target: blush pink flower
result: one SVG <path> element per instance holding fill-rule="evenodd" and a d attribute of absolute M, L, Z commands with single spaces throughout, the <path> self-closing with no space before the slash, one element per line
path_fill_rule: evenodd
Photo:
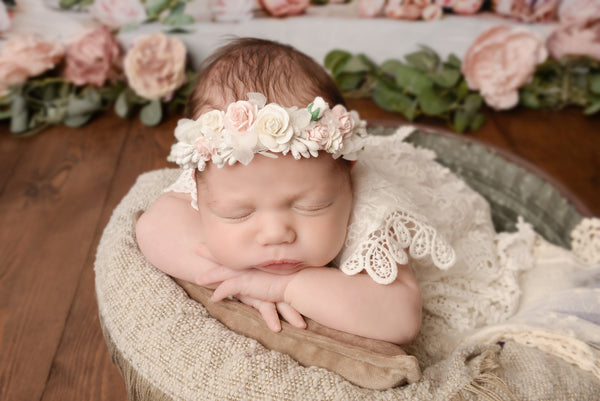
<path fill-rule="evenodd" d="M 505 15 L 527 22 L 536 22 L 553 21 L 556 17 L 558 6 L 561 0 L 538 0 L 534 1 L 530 0 L 494 0 L 494 11 L 499 14 Z"/>
<path fill-rule="evenodd" d="M 186 47 L 177 37 L 168 37 L 159 31 L 136 40 L 132 48 L 127 52 L 124 62 L 125 74 L 130 86 L 138 95 L 151 100 L 170 95 L 183 84 L 185 77 Z"/>
<path fill-rule="evenodd" d="M 98 21 L 112 29 L 118 29 L 131 23 L 139 23 L 145 20 L 147 16 L 144 6 L 139 0 L 94 0 L 93 4 L 90 6 L 89 11 Z"/>
<path fill-rule="evenodd" d="M 439 4 L 433 3 L 423 8 L 422 12 L 422 16 L 423 20 L 427 21 L 431 21 L 441 19 L 443 15 L 443 10 L 442 8 Z"/>
<path fill-rule="evenodd" d="M 455 0 L 435 0 L 434 3 L 444 8 L 452 8 L 452 7 L 454 4 Z"/>
<path fill-rule="evenodd" d="M 264 9 L 271 15 L 276 17 L 280 17 L 296 15 L 303 13 L 307 9 L 310 4 L 310 0 L 260 0 L 260 3 L 263 9 Z"/>
<path fill-rule="evenodd" d="M 199 137 L 194 144 L 195 149 L 201 159 L 207 161 L 211 159 L 215 155 L 217 151 L 212 141 L 210 141 L 204 137 Z"/>
<path fill-rule="evenodd" d="M 350 112 L 348 112 L 344 106 L 340 105 L 336 105 L 331 109 L 330 113 L 337 122 L 338 128 L 344 140 L 345 139 L 352 135 L 355 126 L 355 122 L 353 117 Z"/>
<path fill-rule="evenodd" d="M 538 36 L 527 30 L 520 28 L 512 28 L 508 26 L 496 26 L 488 29 L 478 36 L 465 55 L 462 67 L 462 71 L 470 89 L 479 90 L 488 105 L 496 109 L 508 109 L 514 107 L 518 102 L 518 89 L 531 79 L 537 65 L 546 59 L 547 53 L 542 41 Z"/>
<path fill-rule="evenodd" d="M 65 68 L 63 72 L 64 76 L 70 81 L 77 85 L 93 84 L 99 87 L 103 86 L 107 80 L 113 80 L 118 77 L 121 63 L 121 50 L 116 39 L 106 27 L 101 27 L 90 32 L 83 36 L 78 40 L 67 47 L 65 58 Z"/>
<path fill-rule="evenodd" d="M 59 43 L 42 39 L 35 35 L 31 34 L 21 34 L 13 37 L 5 42 L 0 54 L 0 92 L 6 93 L 8 86 L 19 84 L 31 77 L 39 75 L 53 68 L 62 60 L 64 53 L 64 47 Z"/>
<path fill-rule="evenodd" d="M 225 127 L 230 130 L 240 133 L 244 133 L 250 130 L 255 122 L 258 111 L 258 107 L 254 104 L 248 101 L 238 101 L 234 103 L 231 103 L 228 107 L 225 114 Z"/>
<path fill-rule="evenodd" d="M 8 31 L 11 25 L 11 21 L 10 16 L 6 8 L 5 4 L 1 1 L 0 2 L 0 32 L 3 32 Z"/>
<path fill-rule="evenodd" d="M 552 57 L 559 59 L 564 56 L 569 55 L 579 56 L 584 55 L 600 60 L 600 18 L 586 20 L 569 24 L 565 24 L 560 26 L 547 37 L 546 46 Z"/>
<path fill-rule="evenodd" d="M 584 22 L 590 19 L 594 19 L 600 16 L 600 1 L 596 0 L 562 0 L 558 10 L 558 16 L 561 23 L 567 23 L 567 24 L 579 22 Z"/>
<path fill-rule="evenodd" d="M 416 4 L 410 2 L 410 0 L 389 0 L 385 8 L 385 15 L 390 18 L 402 19 L 411 20 L 415 20 L 420 19 L 422 14 L 423 8 Z"/>
<path fill-rule="evenodd" d="M 483 0 L 455 0 L 455 1 L 452 7 L 452 11 L 457 14 L 464 15 L 469 15 L 477 13 L 481 8 L 483 4 Z"/>
<path fill-rule="evenodd" d="M 386 0 L 358 0 L 358 12 L 361 17 L 370 18 L 377 16 L 382 12 L 385 4 Z"/>

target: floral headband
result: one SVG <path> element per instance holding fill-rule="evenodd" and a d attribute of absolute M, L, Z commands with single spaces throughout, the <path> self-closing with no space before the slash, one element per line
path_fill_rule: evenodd
<path fill-rule="evenodd" d="M 203 114 L 196 120 L 180 119 L 174 132 L 178 143 L 173 145 L 168 160 L 176 163 L 184 168 L 196 168 L 202 172 L 209 160 L 220 168 L 226 165 L 234 165 L 237 161 L 247 166 L 257 153 L 270 157 L 277 157 L 275 153 L 292 154 L 295 159 L 317 157 L 319 151 L 325 151 L 335 158 L 343 157 L 348 160 L 356 160 L 358 151 L 362 148 L 362 140 L 366 135 L 366 122 L 360 119 L 356 111 L 347 111 L 344 106 L 337 105 L 330 109 L 328 104 L 319 96 L 308 107 L 301 109 L 295 107 L 286 108 L 274 103 L 266 104 L 266 97 L 259 93 L 248 93 L 248 101 L 239 101 L 229 104 L 226 111 L 214 110 Z"/>

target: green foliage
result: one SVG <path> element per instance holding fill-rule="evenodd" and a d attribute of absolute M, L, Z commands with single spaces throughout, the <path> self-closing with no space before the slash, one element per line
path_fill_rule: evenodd
<path fill-rule="evenodd" d="M 372 97 L 376 104 L 386 110 L 400 113 L 410 121 L 422 115 L 444 118 L 455 131 L 462 132 L 468 129 L 474 130 L 480 128 L 484 121 L 484 117 L 480 110 L 483 104 L 481 96 L 475 92 L 469 90 L 461 73 L 461 60 L 452 54 L 444 62 L 434 50 L 426 46 L 421 46 L 421 50 L 406 55 L 403 60 L 391 59 L 384 62 L 379 66 L 362 54 L 356 55 L 340 50 L 335 50 L 327 54 L 324 65 L 331 73 L 336 83 L 347 97 Z"/>
<path fill-rule="evenodd" d="M 422 115 L 444 119 L 455 132 L 475 131 L 481 128 L 486 120 L 482 110 L 485 101 L 478 92 L 470 90 L 461 71 L 461 60 L 452 53 L 443 61 L 434 50 L 422 45 L 421 50 L 406 55 L 403 60 L 393 59 L 387 60 L 378 66 L 362 54 L 354 55 L 342 50 L 333 50 L 326 55 L 325 64 L 339 88 L 348 97 L 371 97 L 378 106 L 388 111 L 401 113 L 404 117 L 411 121 Z M 600 112 L 600 62 L 587 57 L 578 57 L 559 60 L 549 60 L 539 65 L 531 81 L 520 89 L 520 105 L 531 108 L 560 108 L 570 105 L 582 106 L 584 114 L 588 115 Z"/>
<path fill-rule="evenodd" d="M 50 76 L 44 76 L 33 78 L 18 86 L 12 87 L 9 93 L 0 98 L 0 120 L 10 120 L 10 131 L 17 136 L 31 136 L 52 125 L 62 124 L 72 127 L 78 127 L 88 123 L 95 114 L 113 108 L 116 114 L 123 118 L 128 118 L 139 112 L 139 118 L 144 124 L 152 126 L 159 124 L 166 113 L 180 112 L 183 108 L 194 83 L 194 72 L 188 68 L 187 75 L 187 82 L 168 99 L 149 100 L 139 96 L 121 80 L 99 88 L 92 85 L 76 86 L 62 77 Z"/>
<path fill-rule="evenodd" d="M 549 108 L 558 109 L 568 106 L 578 106 L 583 108 L 584 114 L 589 115 L 600 112 L 600 61 L 587 57 L 565 57 L 559 60 L 550 59 L 539 65 L 532 80 L 520 89 L 520 104 L 528 108 L 539 109 Z"/>

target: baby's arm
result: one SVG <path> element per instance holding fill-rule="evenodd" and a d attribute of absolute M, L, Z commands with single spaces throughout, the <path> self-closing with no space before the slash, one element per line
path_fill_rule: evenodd
<path fill-rule="evenodd" d="M 218 300 L 230 295 L 243 294 L 273 302 L 283 301 L 289 304 L 303 315 L 331 328 L 365 337 L 383 340 L 400 344 L 410 342 L 419 332 L 421 321 L 421 294 L 411 269 L 407 266 L 399 266 L 398 277 L 393 283 L 387 285 L 377 284 L 366 273 L 349 276 L 337 269 L 323 267 L 307 268 L 291 275 L 275 275 L 258 271 L 248 272 L 241 276 L 227 280 L 215 290 L 214 299 Z"/>

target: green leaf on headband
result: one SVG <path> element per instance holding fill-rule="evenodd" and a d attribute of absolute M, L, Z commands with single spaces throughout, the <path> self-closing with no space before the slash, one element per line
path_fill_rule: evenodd
<path fill-rule="evenodd" d="M 143 123 L 148 126 L 153 126 L 157 125 L 161 122 L 162 118 L 162 105 L 160 100 L 156 99 L 151 101 L 141 109 L 140 118 Z"/>

